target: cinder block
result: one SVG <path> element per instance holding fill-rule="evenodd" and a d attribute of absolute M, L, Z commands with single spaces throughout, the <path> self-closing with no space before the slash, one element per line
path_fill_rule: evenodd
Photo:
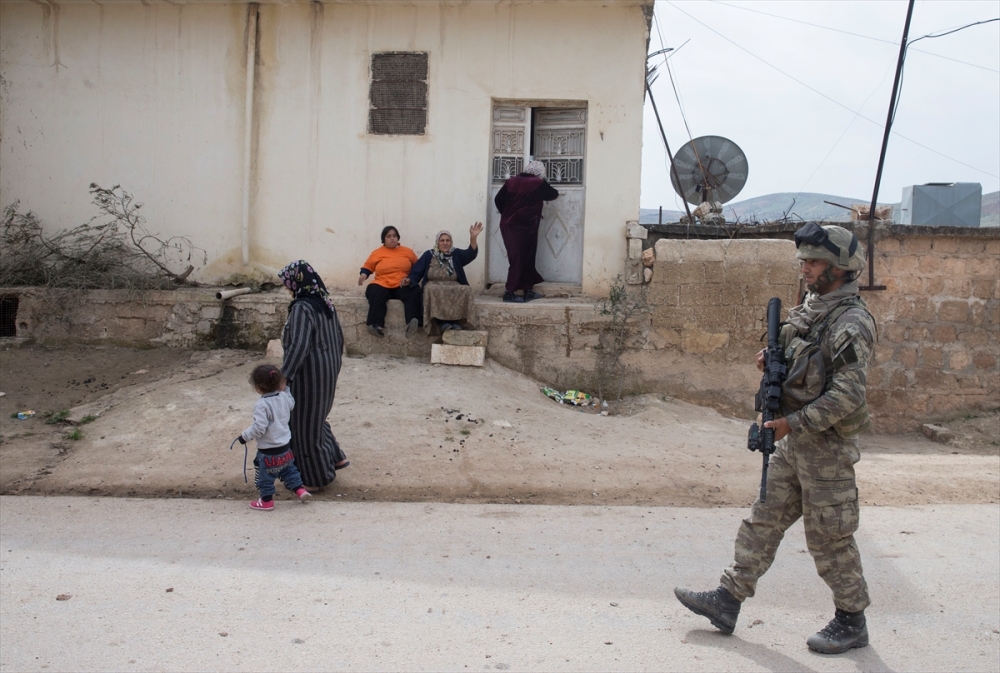
<path fill-rule="evenodd" d="M 924 434 L 935 442 L 945 444 L 955 437 L 955 433 L 942 426 L 930 424 L 924 424 L 921 429 Z"/>
<path fill-rule="evenodd" d="M 629 221 L 627 224 L 627 238 L 632 239 L 638 239 L 645 240 L 648 236 L 648 230 L 637 222 L 633 221 Z"/>
<path fill-rule="evenodd" d="M 485 347 L 488 343 L 488 332 L 484 331 L 462 330 L 449 330 L 442 333 L 441 338 L 443 343 L 449 345 L 467 347 Z"/>
<path fill-rule="evenodd" d="M 431 351 L 431 364 L 438 364 L 469 366 L 483 366 L 485 362 L 486 347 L 476 346 L 459 346 L 443 344 L 432 344 Z"/>

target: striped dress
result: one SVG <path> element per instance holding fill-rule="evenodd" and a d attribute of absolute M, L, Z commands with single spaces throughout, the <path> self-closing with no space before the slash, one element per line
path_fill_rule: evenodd
<path fill-rule="evenodd" d="M 328 318 L 305 301 L 296 301 L 291 305 L 282 336 L 284 355 L 282 372 L 289 381 L 290 389 L 295 401 L 289 424 L 292 436 L 290 446 L 305 484 L 317 488 L 326 486 L 335 479 L 335 464 L 347 459 L 333 433 L 327 418 L 332 410 L 338 376 L 341 368 L 344 343 L 342 329 L 335 310 L 332 318 Z"/>

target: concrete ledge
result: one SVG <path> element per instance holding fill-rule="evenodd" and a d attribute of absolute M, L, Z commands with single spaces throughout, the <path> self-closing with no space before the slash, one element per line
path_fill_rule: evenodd
<path fill-rule="evenodd" d="M 474 347 L 486 347 L 488 343 L 488 332 L 484 331 L 470 330 L 451 330 L 443 332 L 440 338 L 444 344 L 455 346 Z"/>

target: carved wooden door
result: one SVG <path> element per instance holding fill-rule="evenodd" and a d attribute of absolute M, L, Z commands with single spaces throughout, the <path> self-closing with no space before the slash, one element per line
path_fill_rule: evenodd
<path fill-rule="evenodd" d="M 499 229 L 500 216 L 492 200 L 507 178 L 520 172 L 531 156 L 545 164 L 547 178 L 560 194 L 558 200 L 544 204 L 540 226 L 536 266 L 546 281 L 578 285 L 582 282 L 586 108 L 535 108 L 516 106 L 495 106 L 493 113 L 493 147 L 491 171 L 492 184 L 488 224 L 488 277 L 490 283 L 502 283 L 506 281 L 508 266 L 506 251 Z"/>

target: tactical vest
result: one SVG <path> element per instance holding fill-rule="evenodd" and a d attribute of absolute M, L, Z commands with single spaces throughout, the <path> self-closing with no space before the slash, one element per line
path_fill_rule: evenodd
<path fill-rule="evenodd" d="M 831 343 L 829 339 L 824 339 L 827 329 L 848 310 L 857 308 L 865 312 L 874 320 L 859 297 L 843 301 L 822 320 L 811 326 L 807 333 L 801 337 L 793 325 L 786 323 L 782 326 L 778 341 L 784 349 L 789 372 L 782 386 L 781 411 L 783 417 L 801 409 L 821 396 L 828 389 L 835 371 L 848 364 L 842 357 L 849 334 L 845 333 L 839 343 Z M 872 426 L 866 400 L 860 406 L 831 427 L 839 435 L 848 439 Z"/>

